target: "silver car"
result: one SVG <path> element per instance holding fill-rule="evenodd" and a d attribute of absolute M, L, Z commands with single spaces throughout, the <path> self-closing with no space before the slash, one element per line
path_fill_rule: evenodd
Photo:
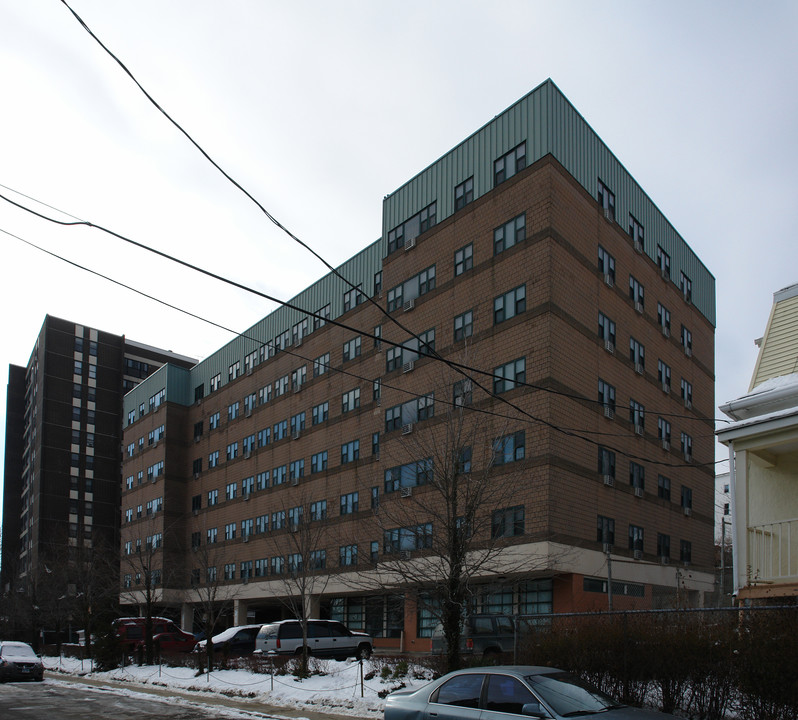
<path fill-rule="evenodd" d="M 419 689 L 397 691 L 387 696 L 384 714 L 385 720 L 501 720 L 508 720 L 508 715 L 558 720 L 575 717 L 608 720 L 662 720 L 676 716 L 634 708 L 620 704 L 571 674 L 554 668 L 534 666 L 500 666 L 488 668 L 473 668 L 453 672 Z"/>
<path fill-rule="evenodd" d="M 364 633 L 350 630 L 340 622 L 331 620 L 318 620 L 312 619 L 307 621 L 307 649 L 309 654 L 319 657 L 329 657 L 339 659 L 354 657 L 366 659 L 372 654 L 372 638 Z M 256 651 L 289 655 L 301 655 L 303 646 L 301 625 L 299 621 L 290 619 L 263 625 L 256 639 Z"/>

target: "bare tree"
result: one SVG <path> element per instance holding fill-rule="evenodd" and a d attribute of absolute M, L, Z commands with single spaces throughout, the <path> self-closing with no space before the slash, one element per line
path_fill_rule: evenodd
<path fill-rule="evenodd" d="M 519 432 L 509 433 L 506 421 L 475 411 L 472 381 L 457 377 L 452 395 L 452 383 L 445 384 L 433 419 L 426 419 L 424 428 L 405 426 L 391 453 L 398 466 L 385 470 L 385 491 L 374 518 L 384 538 L 384 557 L 376 568 L 360 573 L 363 582 L 374 583 L 375 577 L 381 587 L 415 591 L 418 601 L 440 622 L 447 647 L 447 665 L 451 671 L 461 666 L 462 622 L 478 582 L 490 577 L 517 577 L 546 567 L 548 561 L 515 551 L 517 537 L 525 532 L 521 494 L 523 473 L 502 467 L 524 458 L 524 447 Z"/>

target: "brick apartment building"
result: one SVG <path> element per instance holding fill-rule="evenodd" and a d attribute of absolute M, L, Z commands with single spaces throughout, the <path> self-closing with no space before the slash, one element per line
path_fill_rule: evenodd
<path fill-rule="evenodd" d="M 3 500 L 2 591 L 25 593 L 35 598 L 37 584 L 44 582 L 52 599 L 75 594 L 74 589 L 53 586 L 69 579 L 60 567 L 80 550 L 102 542 L 117 548 L 119 539 L 121 410 L 123 395 L 165 361 L 188 368 L 196 361 L 118 336 L 48 315 L 45 319 L 26 367 L 11 365 L 9 371 Z"/>
<path fill-rule="evenodd" d="M 416 562 L 429 555 L 440 509 L 426 484 L 454 407 L 466 407 L 483 425 L 466 458 L 496 489 L 484 507 L 489 535 L 502 537 L 505 553 L 481 573 L 473 609 L 514 613 L 558 612 L 607 608 L 608 557 L 612 564 L 614 608 L 701 604 L 713 587 L 714 278 L 638 185 L 550 80 L 545 82 L 394 192 L 384 200 L 382 236 L 337 269 L 357 290 L 331 273 L 192 369 L 165 365 L 126 396 L 123 433 L 122 546 L 122 602 L 142 603 L 149 574 L 164 612 L 180 612 L 186 628 L 196 619 L 198 590 L 215 581 L 227 588 L 236 624 L 285 616 L 286 577 L 297 573 L 296 529 L 302 518 L 319 521 L 311 556 L 315 585 L 309 611 L 365 628 L 384 646 L 425 651 L 434 618 L 415 601 L 420 588 L 391 585 L 380 572 L 389 562 Z M 384 518 L 400 507 L 414 522 L 387 528 Z M 430 354 L 467 365 L 470 380 Z M 131 562 L 145 553 L 150 565 Z"/>

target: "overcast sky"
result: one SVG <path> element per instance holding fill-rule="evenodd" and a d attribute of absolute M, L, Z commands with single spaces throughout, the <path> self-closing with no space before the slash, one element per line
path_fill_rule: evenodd
<path fill-rule="evenodd" d="M 382 198 L 549 77 L 554 81 L 702 259 L 717 280 L 716 405 L 746 392 L 775 290 L 798 282 L 798 142 L 798 2 L 614 1 L 351 1 L 69 0 L 72 7 L 149 92 L 212 156 L 277 218 L 335 266 L 380 236 Z M 279 231 L 169 124 L 58 0 L 0 0 L 0 185 L 286 300 L 326 273 L 323 266 Z M 275 307 L 260 299 L 191 273 L 92 229 L 54 227 L 0 201 L 3 327 L 0 366 L 25 365 L 47 313 L 200 359 L 211 354 L 232 336 L 34 250 L 9 233 L 220 324 L 244 331 Z"/>

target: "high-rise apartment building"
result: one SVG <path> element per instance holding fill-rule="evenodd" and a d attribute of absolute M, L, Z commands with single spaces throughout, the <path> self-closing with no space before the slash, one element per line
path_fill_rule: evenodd
<path fill-rule="evenodd" d="M 35 592 L 36 583 L 51 584 L 68 580 L 68 574 L 57 572 L 79 549 L 91 547 L 100 541 L 113 548 L 118 547 L 121 463 L 121 412 L 123 395 L 166 361 L 190 368 L 196 361 L 91 328 L 47 315 L 26 367 L 10 366 L 9 372 L 3 506 L 2 591 Z M 50 595 L 68 594 L 69 588 L 50 588 Z"/>
<path fill-rule="evenodd" d="M 333 617 L 366 629 L 384 646 L 424 651 L 435 619 L 417 600 L 425 585 L 385 571 L 398 563 L 429 563 L 447 511 L 459 532 L 483 534 L 485 545 L 500 539 L 502 550 L 474 577 L 473 609 L 516 614 L 602 609 L 613 599 L 615 609 L 701 602 L 713 588 L 714 278 L 658 209 L 552 82 L 548 80 L 385 198 L 381 238 L 190 370 L 166 365 L 125 396 L 122 502 L 122 599 L 135 605 L 153 588 L 164 611 L 181 609 L 184 626 L 190 626 L 203 588 L 219 584 L 234 607 L 236 623 L 284 616 L 292 579 L 305 572 L 318 579 L 304 599 L 312 614 Z M 488 486 L 472 525 L 431 491 L 431 479 L 453 464 L 460 473 L 483 475 Z M 461 412 L 480 424 L 468 444 L 450 439 L 447 429 Z M 301 552 L 300 531 L 315 524 L 309 555 Z"/>

